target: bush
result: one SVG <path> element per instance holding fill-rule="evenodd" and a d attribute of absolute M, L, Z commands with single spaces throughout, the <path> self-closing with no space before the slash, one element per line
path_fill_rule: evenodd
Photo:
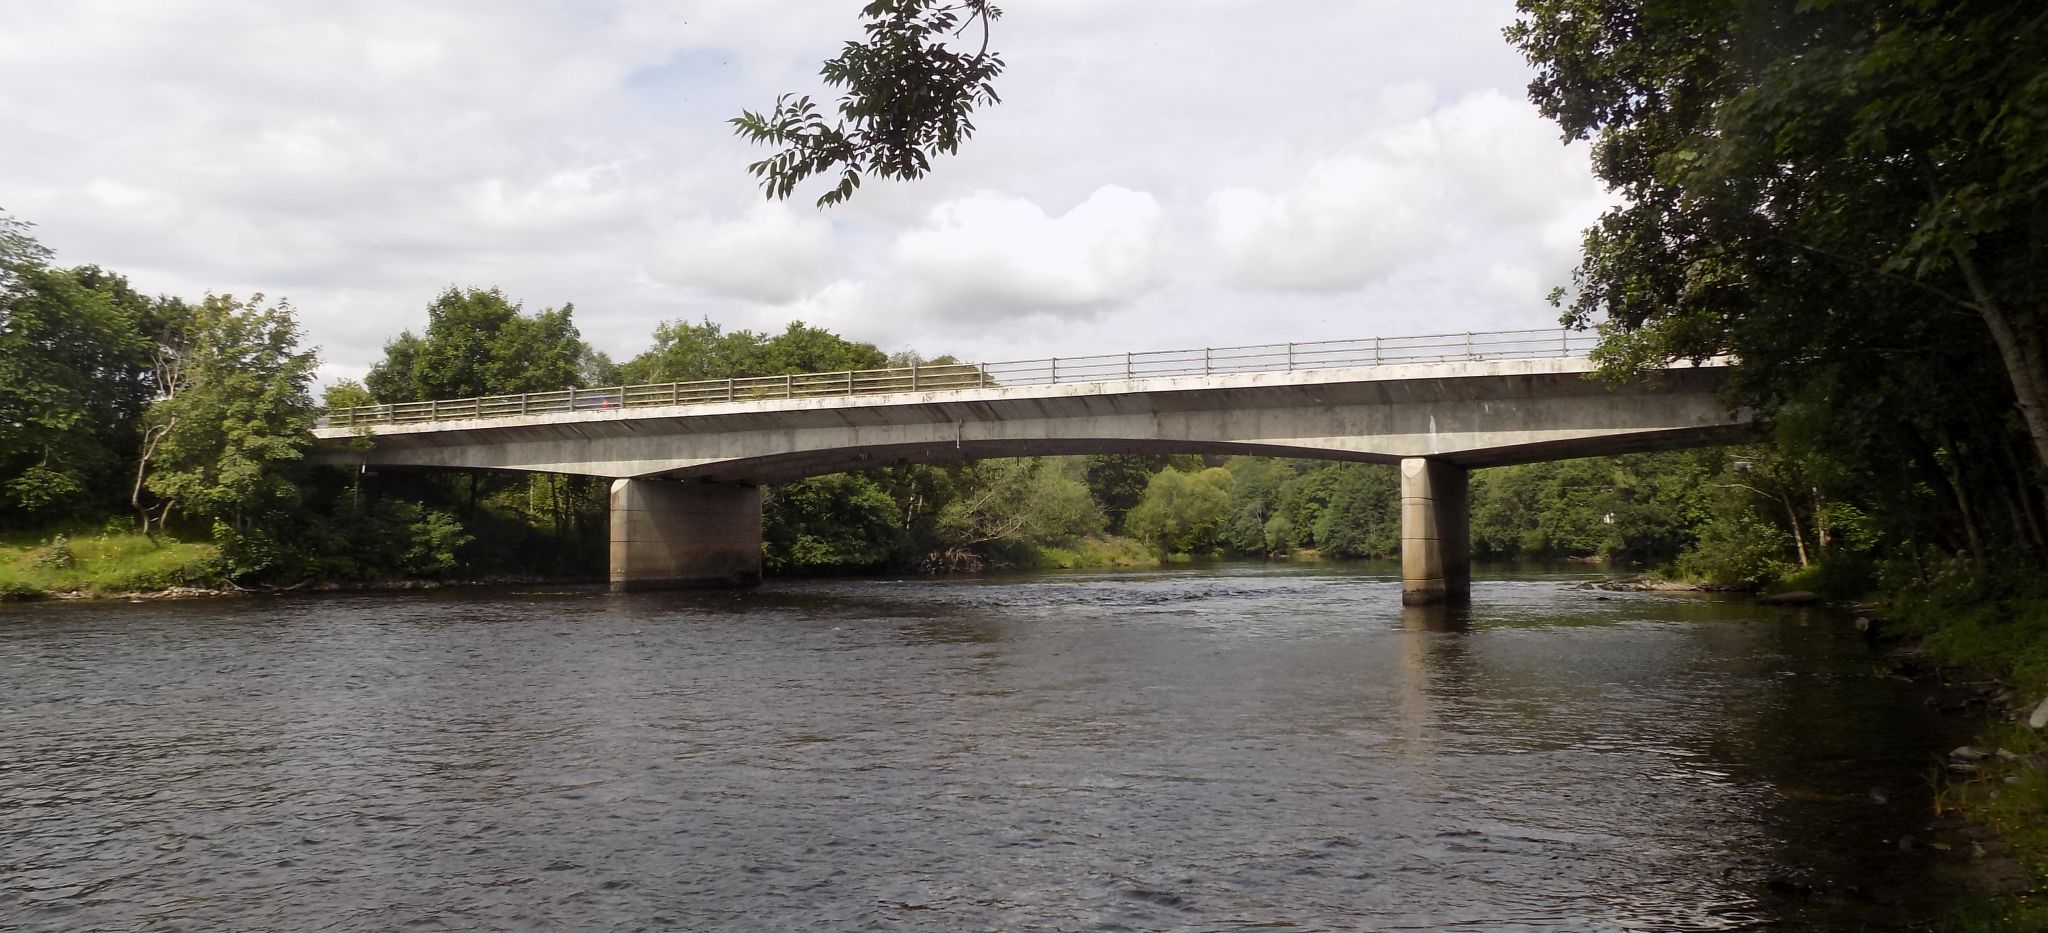
<path fill-rule="evenodd" d="M 2035 573 L 2017 570 L 1981 571 L 1960 562 L 1941 572 L 1929 587 L 1906 593 L 1895 605 L 1900 618 L 1925 637 L 1925 648 L 1946 662 L 1995 671 L 2009 671 L 2031 696 L 2048 693 L 2048 585 Z"/>
<path fill-rule="evenodd" d="M 36 553 L 33 562 L 36 567 L 51 570 L 61 570 L 70 569 L 76 566 L 77 560 L 68 539 L 63 535 L 59 534 L 52 539 L 50 543 Z"/>
<path fill-rule="evenodd" d="M 1697 544 L 1679 559 L 1680 572 L 1716 585 L 1755 590 L 1783 575 L 1790 567 L 1781 558 L 1785 548 L 1785 536 L 1780 530 L 1748 514 L 1713 519 L 1701 528 Z"/>
<path fill-rule="evenodd" d="M 1773 585 L 1772 589 L 1780 591 L 1808 591 L 1833 600 L 1851 600 L 1869 596 L 1879 589 L 1877 564 L 1868 558 L 1852 555 L 1831 555 L 1811 565 L 1791 572 Z"/>

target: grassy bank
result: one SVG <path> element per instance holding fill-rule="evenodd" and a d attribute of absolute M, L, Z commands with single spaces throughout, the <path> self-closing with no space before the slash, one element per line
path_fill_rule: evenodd
<path fill-rule="evenodd" d="M 2007 686 L 2015 721 L 1991 722 L 1973 744 L 1985 756 L 1947 777 L 1939 795 L 1940 806 L 1992 832 L 2020 864 L 2024 874 L 2021 890 L 1989 897 L 1955 919 L 1958 930 L 2048 930 L 2048 741 L 2026 721 L 2048 692 L 2048 585 L 2032 574 L 1977 572 L 1958 566 L 1928 585 L 1894 600 L 1895 619 L 1940 664 L 1995 678 Z"/>
<path fill-rule="evenodd" d="M 212 543 L 177 542 L 160 536 L 155 542 L 139 534 L 114 534 L 23 536 L 0 538 L 0 599 L 39 599 L 76 593 L 93 596 L 166 590 L 175 587 L 212 587 L 222 584 L 217 549 Z"/>
<path fill-rule="evenodd" d="M 1077 569 L 1140 566 L 1159 563 L 1159 557 L 1151 547 L 1135 539 L 1111 536 L 1083 538 L 1067 546 L 1048 546 L 1038 548 L 1037 558 L 1038 566 L 1047 569 Z"/>

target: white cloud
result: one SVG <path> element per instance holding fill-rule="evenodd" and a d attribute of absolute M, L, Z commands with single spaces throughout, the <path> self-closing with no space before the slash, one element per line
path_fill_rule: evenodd
<path fill-rule="evenodd" d="M 899 235 L 891 252 L 898 272 L 920 291 L 929 309 L 939 314 L 986 320 L 1025 311 L 1067 315 L 1091 311 L 1142 294 L 1153 282 L 1162 209 L 1153 195 L 1107 184 L 1065 213 L 1054 218 L 1030 200 L 984 192 L 936 205 L 924 226 Z"/>
<path fill-rule="evenodd" d="M 1444 253 L 1470 253 L 1483 262 L 1496 247 L 1518 251 L 1550 244 L 1558 218 L 1579 219 L 1598 192 L 1585 172 L 1583 151 L 1559 146 L 1555 131 L 1528 107 L 1485 89 L 1408 123 L 1365 136 L 1343 153 L 1314 160 L 1291 185 L 1272 191 L 1235 187 L 1217 192 L 1209 203 L 1214 242 L 1233 281 L 1254 287 L 1311 291 L 1349 291 L 1384 279 Z"/>
<path fill-rule="evenodd" d="M 1050 0 L 1011 7 L 994 37 L 1009 64 L 1001 106 L 976 115 L 978 135 L 918 183 L 869 183 L 851 205 L 819 213 L 808 199 L 764 205 L 745 166 L 765 153 L 733 137 L 724 119 L 790 90 L 820 94 L 817 63 L 859 30 L 855 6 L 803 0 L 371 0 L 273 4 L 228 0 L 0 0 L 0 86 L 34 91 L 0 95 L 0 208 L 31 222 L 64 262 L 96 263 L 129 275 L 140 289 L 195 296 L 208 290 L 290 297 L 331 374 L 359 373 L 447 285 L 498 286 L 532 308 L 575 301 L 583 334 L 617 357 L 637 353 L 658 321 L 710 317 L 736 327 L 774 328 L 800 317 L 891 348 L 992 357 L 1063 355 L 1194 342 L 1220 345 L 1404 330 L 1548 324 L 1540 293 L 1564 278 L 1581 227 L 1606 203 L 1583 163 L 1520 98 L 1528 69 L 1498 35 L 1511 10 L 1494 0 L 1256 4 L 1216 0 Z"/>
<path fill-rule="evenodd" d="M 776 303 L 790 302 L 831 273 L 833 264 L 833 236 L 830 224 L 820 216 L 800 217 L 787 204 L 759 205 L 731 223 L 718 223 L 702 218 L 676 225 L 656 241 L 653 271 L 664 280 L 750 301 Z"/>

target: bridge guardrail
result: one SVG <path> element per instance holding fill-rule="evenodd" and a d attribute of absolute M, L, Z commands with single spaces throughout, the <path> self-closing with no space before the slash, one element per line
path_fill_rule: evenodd
<path fill-rule="evenodd" d="M 349 427 L 483 419 L 552 413 L 763 400 L 969 389 L 983 387 L 1102 382 L 1144 378 L 1306 370 L 1380 365 L 1585 356 L 1598 341 L 1594 334 L 1563 328 L 1307 342 L 1128 353 L 985 363 L 917 364 L 879 369 L 608 387 L 450 400 L 385 404 L 333 410 L 320 420 L 320 427 Z"/>

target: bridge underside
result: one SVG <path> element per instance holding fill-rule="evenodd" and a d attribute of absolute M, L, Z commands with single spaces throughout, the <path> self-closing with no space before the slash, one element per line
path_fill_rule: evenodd
<path fill-rule="evenodd" d="M 380 470 L 495 470 L 595 475 L 614 479 L 613 581 L 618 589 L 758 580 L 759 496 L 720 492 L 847 470 L 1008 457 L 1114 453 L 1244 454 L 1403 464 L 1404 574 L 1408 599 L 1421 602 L 1460 599 L 1466 593 L 1464 475 L 1470 468 L 1731 443 L 1753 436 L 1751 423 L 1730 413 L 1715 394 L 1725 372 L 1719 367 L 1674 369 L 1639 384 L 1617 388 L 1589 379 L 1586 360 L 1562 359 L 1380 367 L 1135 380 L 1128 383 L 998 387 L 903 395 L 785 399 L 378 427 L 365 443 L 346 431 L 325 430 L 321 462 Z M 720 530 L 695 537 L 657 534 L 649 522 L 699 523 Z M 751 521 L 753 565 L 732 558 L 748 548 L 733 535 Z M 684 508 L 666 487 L 697 487 Z"/>

